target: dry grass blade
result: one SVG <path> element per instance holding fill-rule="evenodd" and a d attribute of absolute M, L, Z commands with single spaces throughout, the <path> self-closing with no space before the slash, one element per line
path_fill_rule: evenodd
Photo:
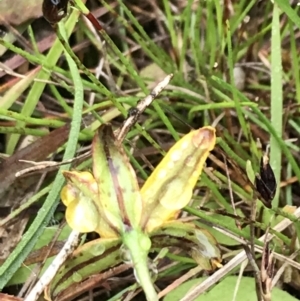
<path fill-rule="evenodd" d="M 157 96 L 164 90 L 171 80 L 173 76 L 173 74 L 171 74 L 167 76 L 155 86 L 148 96 L 147 95 L 144 99 L 140 100 L 135 108 L 131 108 L 128 114 L 127 118 L 121 127 L 115 134 L 118 142 L 121 143 L 124 139 L 131 128 L 138 120 L 138 118 L 142 115 L 146 108 L 150 106 L 150 105 Z"/>

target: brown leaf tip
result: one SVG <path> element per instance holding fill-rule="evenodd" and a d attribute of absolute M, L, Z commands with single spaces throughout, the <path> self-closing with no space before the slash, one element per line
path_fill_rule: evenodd
<path fill-rule="evenodd" d="M 193 138 L 193 141 L 196 147 L 200 147 L 203 149 L 208 149 L 209 151 L 213 149 L 215 145 L 216 141 L 216 129 L 210 126 L 206 126 L 197 130 Z"/>

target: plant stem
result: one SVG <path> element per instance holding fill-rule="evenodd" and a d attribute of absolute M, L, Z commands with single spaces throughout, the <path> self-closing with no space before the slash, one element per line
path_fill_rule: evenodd
<path fill-rule="evenodd" d="M 148 253 L 151 246 L 151 242 L 148 236 L 138 229 L 134 229 L 128 232 L 123 235 L 123 242 L 129 251 L 133 265 L 134 270 L 137 281 L 143 289 L 146 296 L 147 301 L 158 301 L 158 297 L 153 285 L 151 277 L 149 271 L 147 263 L 148 259 Z"/>

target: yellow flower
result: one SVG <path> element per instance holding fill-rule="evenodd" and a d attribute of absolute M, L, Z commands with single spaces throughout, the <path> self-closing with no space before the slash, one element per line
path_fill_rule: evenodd
<path fill-rule="evenodd" d="M 82 233 L 93 232 L 98 232 L 102 237 L 111 238 L 117 237 L 118 233 L 112 229 L 101 212 L 102 210 L 101 204 L 99 201 L 99 193 L 98 186 L 92 174 L 88 172 L 64 171 L 63 173 L 68 181 L 67 185 L 61 190 L 61 198 L 63 202 L 67 207 L 66 214 L 66 219 L 71 228 Z"/>
<path fill-rule="evenodd" d="M 215 129 L 209 126 L 192 131 L 177 142 L 169 151 L 145 183 L 140 192 L 135 174 L 122 147 L 116 145 L 111 127 L 103 126 L 93 141 L 93 175 L 88 172 L 63 172 L 69 183 L 62 189 L 61 198 L 67 207 L 66 218 L 72 228 L 82 232 L 96 231 L 103 237 L 115 237 L 125 232 L 129 229 L 140 227 L 149 233 L 168 221 L 174 219 L 183 207 L 187 205 L 192 196 L 193 189 L 201 173 L 206 160 L 216 141 Z"/>
<path fill-rule="evenodd" d="M 122 147 L 116 141 L 110 126 L 102 125 L 93 140 L 92 150 L 93 158 L 93 173 L 86 172 L 68 171 L 64 172 L 67 182 L 61 193 L 61 198 L 67 207 L 66 218 L 70 226 L 80 232 L 98 232 L 101 237 L 97 243 L 104 245 L 108 238 L 112 238 L 115 243 L 122 241 L 127 257 L 132 262 L 137 280 L 144 290 L 148 300 L 155 301 L 159 299 L 153 286 L 147 263 L 152 239 L 154 243 L 162 244 L 162 247 L 182 244 L 183 239 L 187 242 L 188 252 L 200 265 L 209 270 L 217 266 L 220 261 L 220 251 L 214 238 L 206 231 L 191 223 L 184 223 L 174 221 L 182 208 L 187 205 L 191 198 L 194 187 L 198 180 L 210 151 L 214 148 L 216 140 L 215 129 L 209 126 L 192 131 L 177 142 L 170 150 L 145 183 L 140 191 L 135 173 Z"/>

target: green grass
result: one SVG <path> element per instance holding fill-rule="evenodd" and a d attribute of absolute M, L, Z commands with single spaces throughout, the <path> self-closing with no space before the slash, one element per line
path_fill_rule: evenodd
<path fill-rule="evenodd" d="M 300 179 L 299 149 L 298 142 L 286 140 L 299 137 L 299 104 L 300 100 L 299 65 L 299 39 L 296 34 L 300 26 L 299 7 L 291 7 L 285 0 L 274 0 L 275 4 L 252 1 L 235 1 L 233 14 L 228 21 L 223 19 L 225 11 L 219 1 L 206 1 L 201 5 L 195 5 L 194 1 L 187 0 L 182 7 L 176 2 L 162 1 L 157 4 L 142 2 L 139 7 L 130 2 L 118 0 L 114 7 L 102 0 L 94 3 L 94 7 L 102 7 L 107 12 L 100 18 L 105 30 L 95 33 L 89 29 L 78 11 L 72 8 L 69 17 L 59 27 L 59 36 L 66 41 L 63 46 L 58 39 L 51 46 L 48 53 L 37 53 L 37 34 L 29 27 L 30 40 L 35 51 L 33 55 L 0 38 L 0 43 L 12 52 L 22 55 L 34 66 L 40 68 L 31 73 L 29 69 L 26 77 L 5 91 L 0 102 L 0 114 L 3 121 L 0 131 L 6 138 L 5 154 L 11 155 L 16 151 L 21 138 L 30 135 L 37 137 L 46 135 L 49 130 L 63 126 L 68 120 L 72 120 L 72 127 L 63 158 L 73 158 L 81 145 L 89 146 L 92 135 L 102 122 L 111 122 L 116 129 L 127 116 L 128 109 L 151 91 L 151 85 L 166 74 L 173 73 L 174 77 L 171 83 L 145 112 L 136 125 L 130 130 L 124 143 L 128 155 L 142 183 L 158 163 L 169 146 L 190 130 L 187 124 L 193 129 L 212 124 L 217 127 L 218 146 L 234 164 L 224 160 L 223 155 L 216 149 L 208 162 L 211 170 L 199 180 L 196 198 L 204 206 L 224 209 L 232 214 L 231 200 L 244 212 L 242 217 L 246 217 L 253 202 L 261 203 L 253 197 L 249 184 L 241 179 L 239 171 L 246 177 L 246 162 L 250 159 L 254 172 L 258 172 L 260 157 L 270 144 L 270 162 L 278 183 L 276 196 L 272 202 L 273 209 L 295 204 L 294 199 L 300 196 L 297 192 L 297 183 Z M 30 223 L 23 238 L 12 254 L 0 268 L 0 289 L 4 287 L 33 248 L 55 211 L 63 181 L 62 174 L 58 171 L 49 193 L 42 205 L 41 213 Z M 218 221 L 218 216 L 206 217 L 206 212 L 197 214 L 192 204 L 187 212 L 212 225 L 216 225 L 249 241 L 249 233 Z M 272 243 L 275 249 L 282 242 L 282 249 L 292 252 L 297 245 L 291 245 L 291 235 L 273 232 L 276 237 Z M 245 88 L 241 91 L 235 88 L 234 67 L 241 62 L 246 76 Z M 91 113 L 96 117 L 88 131 L 80 131 L 80 122 L 83 114 Z M 264 231 L 269 222 L 257 214 L 257 225 Z M 102 74 L 98 79 L 93 72 L 99 62 L 103 63 Z M 70 49 L 86 40 L 90 42 L 80 51 Z M 294 177 L 296 181 L 280 189 L 280 184 Z M 54 109 L 44 100 L 48 95 L 55 104 Z M 282 56 L 283 47 L 290 54 L 288 59 Z M 89 103 L 89 95 L 95 93 L 94 101 Z M 230 182 L 224 163 L 228 164 Z M 22 95 L 24 102 L 15 104 Z M 38 192 L 48 187 L 45 182 Z M 260 67 L 259 71 L 253 68 L 253 63 Z M 90 168 L 90 161 L 86 161 L 86 169 Z M 245 16 L 250 16 L 249 23 L 245 22 Z M 42 102 L 46 113 L 39 107 Z M 71 52 L 71 58 L 64 50 Z"/>

